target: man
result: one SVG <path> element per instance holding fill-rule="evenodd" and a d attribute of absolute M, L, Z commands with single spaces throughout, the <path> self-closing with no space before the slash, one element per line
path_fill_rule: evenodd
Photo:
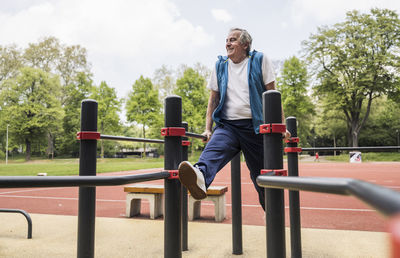
<path fill-rule="evenodd" d="M 260 52 L 254 51 L 250 52 L 252 39 L 248 32 L 243 29 L 235 28 L 230 30 L 226 43 L 227 57 L 219 57 L 207 86 L 211 91 L 207 109 L 205 134 L 208 142 L 197 163 L 193 166 L 186 160 L 179 165 L 179 176 L 181 183 L 185 185 L 195 199 L 204 199 L 206 195 L 206 189 L 212 182 L 217 173 L 221 169 L 242 149 L 254 185 L 258 193 L 261 206 L 265 211 L 264 188 L 257 186 L 256 179 L 263 167 L 263 137 L 259 132 L 259 125 L 263 124 L 262 111 L 262 93 L 267 90 L 275 90 L 275 78 L 272 66 L 267 57 Z M 217 123 L 212 134 L 212 127 L 213 122 Z M 285 137 L 290 137 L 290 133 L 286 132 Z M 282 111 L 282 121 L 285 121 Z"/>

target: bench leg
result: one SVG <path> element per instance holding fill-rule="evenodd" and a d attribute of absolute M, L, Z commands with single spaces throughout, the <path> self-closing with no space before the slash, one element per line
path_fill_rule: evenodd
<path fill-rule="evenodd" d="M 192 221 L 195 219 L 200 217 L 201 205 L 201 201 L 199 200 L 194 199 L 192 196 L 189 196 L 189 200 L 188 215 L 189 220 Z"/>
<path fill-rule="evenodd" d="M 128 217 L 132 217 L 140 214 L 141 208 L 141 199 L 146 199 L 149 201 L 150 219 L 154 219 L 163 214 L 163 194 L 145 194 L 135 193 L 131 193 L 126 195 L 126 216 Z"/>
<path fill-rule="evenodd" d="M 155 212 L 156 208 L 155 205 L 156 205 L 155 198 L 156 200 L 155 195 L 150 195 L 146 198 L 149 202 L 150 218 L 153 219 L 155 219 Z"/>
<path fill-rule="evenodd" d="M 165 194 L 161 194 L 161 215 L 165 214 L 164 203 L 165 205 Z"/>
<path fill-rule="evenodd" d="M 141 206 L 141 199 L 135 199 L 135 196 L 131 195 L 132 194 L 127 194 L 126 201 L 126 217 L 132 217 L 140 214 Z"/>
<path fill-rule="evenodd" d="M 153 194 L 150 199 L 149 197 L 150 209 L 150 218 L 153 219 L 154 219 L 162 215 L 163 213 L 163 207 L 162 202 L 163 204 L 163 199 L 162 194 Z"/>
<path fill-rule="evenodd" d="M 218 196 L 212 198 L 213 203 L 214 201 L 215 215 L 215 221 L 217 222 L 221 222 L 225 219 L 226 213 L 225 207 L 226 205 L 225 194 Z"/>

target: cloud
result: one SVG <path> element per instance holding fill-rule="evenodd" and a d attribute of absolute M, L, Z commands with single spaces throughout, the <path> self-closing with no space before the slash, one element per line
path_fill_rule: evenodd
<path fill-rule="evenodd" d="M 232 19 L 232 17 L 228 11 L 224 9 L 212 9 L 211 12 L 213 16 L 216 21 L 221 21 L 225 23 L 230 22 Z"/>
<path fill-rule="evenodd" d="M 400 1 L 386 0 L 350 0 L 352 1 L 344 0 L 326 0 L 322 1 L 318 0 L 294 0 L 291 4 L 291 15 L 292 19 L 295 23 L 299 25 L 303 24 L 306 20 L 310 19 L 314 19 L 318 22 L 331 23 L 329 22 L 344 20 L 345 15 L 348 11 L 355 10 L 359 10 L 363 12 L 368 12 L 372 8 L 376 7 L 381 8 L 386 8 L 394 10 L 400 11 Z"/>
<path fill-rule="evenodd" d="M 201 27 L 195 26 L 186 20 L 181 18 L 176 6 L 165 0 L 135 1 L 116 0 L 112 2 L 108 1 L 82 0 L 75 1 L 62 0 L 54 2 L 46 2 L 23 9 L 12 15 L 5 13 L 0 13 L 0 35 L 10 35 L 1 40 L 24 44 L 34 41 L 43 36 L 53 35 L 59 38 L 64 42 L 72 43 L 77 42 L 83 44 L 92 51 L 102 51 L 106 49 L 108 53 L 123 55 L 133 55 L 137 53 L 142 53 L 144 49 L 151 49 L 156 52 L 162 52 L 166 50 L 174 52 L 180 51 L 183 45 L 189 45 L 195 47 L 203 46 L 208 44 L 209 36 Z"/>
<path fill-rule="evenodd" d="M 213 39 L 201 26 L 197 26 L 181 16 L 176 5 L 168 0 L 116 0 L 112 1 L 100 0 L 59 0 L 57 1 L 31 1 L 29 5 L 19 5 L 12 8 L 0 7 L 0 25 L 1 45 L 15 43 L 21 47 L 26 47 L 27 43 L 36 42 L 39 38 L 47 36 L 56 36 L 63 44 L 79 44 L 87 49 L 95 76 L 103 80 L 114 81 L 116 85 L 126 83 L 123 77 L 130 77 L 130 85 L 137 78 L 136 74 L 150 73 L 154 71 L 154 66 L 161 66 L 163 61 L 173 62 L 174 58 L 179 57 L 181 61 L 190 54 L 213 43 Z"/>

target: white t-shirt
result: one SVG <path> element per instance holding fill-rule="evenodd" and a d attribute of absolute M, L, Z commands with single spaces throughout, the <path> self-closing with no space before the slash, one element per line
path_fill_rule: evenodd
<path fill-rule="evenodd" d="M 228 82 L 226 95 L 221 118 L 228 120 L 250 119 L 252 118 L 250 106 L 249 88 L 248 81 L 248 64 L 249 58 L 247 58 L 237 64 L 234 63 L 228 58 Z M 263 57 L 262 66 L 263 81 L 265 86 L 275 80 L 272 64 L 264 53 Z M 208 83 L 207 88 L 219 92 L 215 65 Z"/>

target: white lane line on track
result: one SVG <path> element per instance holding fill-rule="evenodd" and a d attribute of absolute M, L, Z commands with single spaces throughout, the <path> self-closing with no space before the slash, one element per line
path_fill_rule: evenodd
<path fill-rule="evenodd" d="M 343 211 L 364 212 L 376 212 L 375 210 L 371 209 L 360 209 L 338 208 L 329 208 L 309 207 L 301 207 L 302 210 L 314 210 L 335 211 Z M 78 198 L 70 197 L 51 197 L 29 196 L 25 196 L 10 195 L 6 196 L 0 196 L 1 199 L 1 197 L 18 198 L 39 199 L 61 200 L 69 200 L 78 201 Z M 103 202 L 119 202 L 123 203 L 127 201 L 125 200 L 120 200 L 100 199 L 96 199 L 96 201 Z M 243 207 L 258 208 L 260 208 L 260 205 L 242 204 Z M 203 202 L 202 205 L 209 206 L 213 206 L 215 205 L 211 203 Z M 232 204 L 228 203 L 227 202 L 226 206 L 232 206 Z M 147 200 L 143 200 L 143 202 L 147 203 Z M 286 206 L 284 207 L 287 209 L 290 207 Z"/>
<path fill-rule="evenodd" d="M 218 185 L 222 184 L 225 185 L 230 185 L 231 183 L 231 182 L 215 181 L 213 181 L 213 185 Z M 242 185 L 253 185 L 253 183 L 251 182 L 241 182 Z"/>
<path fill-rule="evenodd" d="M 307 207 L 302 207 L 299 209 L 310 210 L 319 210 L 336 211 L 347 211 L 364 212 L 377 212 L 376 210 L 370 209 L 357 209 L 339 208 L 325 208 Z M 288 206 L 284 208 L 289 208 Z"/>
<path fill-rule="evenodd" d="M 78 198 L 74 197 L 56 197 L 38 196 L 25 196 L 11 195 L 7 195 L 1 196 L 0 194 L 0 198 L 8 198 L 6 197 L 15 198 L 20 198 L 35 199 L 39 199 L 58 200 L 71 200 L 78 201 Z M 96 199 L 96 201 L 109 202 L 127 202 L 124 200 L 119 200 L 101 199 Z"/>
<path fill-rule="evenodd" d="M 65 189 L 63 188 L 39 188 L 41 189 L 37 188 L 36 189 L 20 190 L 5 192 L 0 192 L 0 195 L 14 193 L 21 193 L 26 192 L 39 191 L 50 190 L 61 189 Z"/>
<path fill-rule="evenodd" d="M 340 208 L 328 208 L 310 207 L 300 207 L 300 209 L 307 210 L 318 210 L 337 211 L 346 211 L 365 212 L 376 212 L 376 210 L 370 209 L 358 209 Z M 243 207 L 260 208 L 262 207 L 260 205 L 242 204 Z M 202 203 L 202 205 L 213 206 L 215 206 L 211 203 Z M 226 206 L 233 206 L 229 203 L 227 203 Z M 289 206 L 285 206 L 285 209 L 289 209 Z"/>
<path fill-rule="evenodd" d="M 215 181 L 213 181 L 213 185 L 230 185 L 231 183 L 232 182 Z M 396 186 L 382 185 L 378 185 L 380 186 L 393 189 L 400 189 L 400 186 Z M 253 185 L 253 183 L 251 182 L 243 182 L 240 184 L 245 185 Z M 376 180 L 368 180 L 368 182 L 372 182 L 372 183 L 376 184 Z M 392 180 L 387 181 L 390 182 L 388 181 L 393 182 Z"/>
<path fill-rule="evenodd" d="M 5 192 L 0 192 L 0 196 L 3 195 L 15 193 L 22 193 L 26 192 L 41 191 L 49 190 L 64 189 L 68 187 L 58 187 L 56 188 L 39 188 L 24 190 L 20 190 Z M 400 186 L 385 186 L 383 187 L 394 189 L 400 189 Z M 227 184 L 229 183 L 223 182 L 217 182 L 217 184 Z M 250 185 L 254 185 L 251 183 L 241 183 L 243 184 Z"/>

